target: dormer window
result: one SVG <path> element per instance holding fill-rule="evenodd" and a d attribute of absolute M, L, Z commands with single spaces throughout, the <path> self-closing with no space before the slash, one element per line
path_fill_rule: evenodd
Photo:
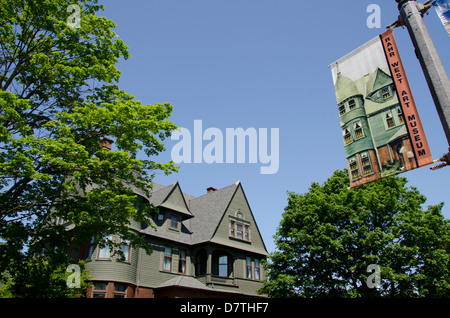
<path fill-rule="evenodd" d="M 179 217 L 175 215 L 171 215 L 170 218 L 170 224 L 169 228 L 173 230 L 177 230 L 178 232 L 179 228 L 179 223 L 180 219 Z"/>
<path fill-rule="evenodd" d="M 391 93 L 389 87 L 383 87 L 382 89 L 382 93 L 381 91 L 383 99 L 385 100 L 391 97 Z"/>
<path fill-rule="evenodd" d="M 250 241 L 250 223 L 241 218 L 232 218 L 230 221 L 230 235 L 229 233 L 230 238 L 238 239 L 239 240 Z"/>

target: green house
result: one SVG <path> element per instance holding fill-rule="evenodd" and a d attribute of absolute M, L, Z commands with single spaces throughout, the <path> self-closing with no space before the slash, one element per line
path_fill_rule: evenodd
<path fill-rule="evenodd" d="M 132 222 L 131 226 L 151 243 L 154 252 L 148 254 L 143 250 L 130 248 L 124 241 L 121 249 L 125 257 L 124 261 L 110 255 L 108 247 L 101 248 L 93 241 L 82 248 L 80 252 L 83 257 L 88 259 L 87 264 L 93 286 L 88 292 L 88 297 L 99 298 L 125 297 L 134 298 L 187 297 L 261 297 L 256 291 L 263 285 L 260 281 L 265 274 L 260 262 L 269 255 L 240 182 L 220 189 L 208 188 L 204 195 L 196 197 L 183 193 L 178 182 L 168 186 L 153 184 L 150 198 L 142 198 L 158 208 L 160 212 L 152 218 L 156 229 L 148 225 Z M 113 235 L 112 240 L 120 240 Z"/>
<path fill-rule="evenodd" d="M 398 173 L 415 167 L 414 156 L 402 112 L 392 78 L 387 71 L 378 68 L 373 72 L 353 81 L 339 72 L 336 79 L 335 86 L 339 115 L 348 167 L 352 186 L 356 186 L 368 182 L 378 180 L 380 177 Z"/>

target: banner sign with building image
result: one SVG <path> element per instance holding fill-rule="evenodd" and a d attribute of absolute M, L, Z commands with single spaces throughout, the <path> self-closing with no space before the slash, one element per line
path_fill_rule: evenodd
<path fill-rule="evenodd" d="M 351 187 L 355 187 L 432 163 L 432 157 L 396 45 L 392 30 L 388 30 L 332 64 L 331 68 L 347 162 Z"/>

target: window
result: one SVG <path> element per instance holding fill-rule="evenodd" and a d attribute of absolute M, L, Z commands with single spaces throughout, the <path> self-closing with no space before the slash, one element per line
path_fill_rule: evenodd
<path fill-rule="evenodd" d="M 130 261 L 130 250 L 129 241 L 127 240 L 122 240 L 120 247 L 120 250 L 123 254 L 123 261 L 128 262 Z"/>
<path fill-rule="evenodd" d="M 178 270 L 178 273 L 180 273 L 184 274 L 186 271 L 186 251 L 182 249 L 180 249 L 179 252 Z"/>
<path fill-rule="evenodd" d="M 157 220 L 159 221 L 163 221 L 164 219 L 164 214 L 160 213 L 159 215 L 158 213 Z"/>
<path fill-rule="evenodd" d="M 176 230 L 178 230 L 179 221 L 179 217 L 174 215 L 173 214 L 170 218 L 170 228 Z"/>
<path fill-rule="evenodd" d="M 404 123 L 404 119 L 402 110 L 400 106 L 398 107 L 397 108 L 397 113 L 399 120 L 400 123 Z"/>
<path fill-rule="evenodd" d="M 107 283 L 105 282 L 95 282 L 93 288 L 93 292 L 92 297 L 95 298 L 105 298 L 106 296 Z"/>
<path fill-rule="evenodd" d="M 356 107 L 356 103 L 354 99 L 350 99 L 348 102 L 349 108 L 351 110 L 355 108 Z"/>
<path fill-rule="evenodd" d="M 164 255 L 163 270 L 167 271 L 171 271 L 172 267 L 172 248 L 168 247 L 165 247 Z"/>
<path fill-rule="evenodd" d="M 360 121 L 359 121 L 355 123 L 354 126 L 355 135 L 356 139 L 363 138 L 364 136 L 364 134 L 362 126 Z"/>
<path fill-rule="evenodd" d="M 92 258 L 92 255 L 96 246 L 95 245 L 95 237 L 93 236 L 87 245 L 86 252 L 85 258 L 90 259 Z"/>
<path fill-rule="evenodd" d="M 239 223 L 237 223 L 236 226 L 236 238 L 241 239 L 243 239 L 243 224 Z"/>
<path fill-rule="evenodd" d="M 234 221 L 230 221 L 230 235 L 231 237 L 235 237 L 236 233 L 235 235 L 235 223 Z"/>
<path fill-rule="evenodd" d="M 228 256 L 226 255 L 220 255 L 218 259 L 218 276 L 224 277 L 228 277 Z"/>
<path fill-rule="evenodd" d="M 344 144 L 344 145 L 348 145 L 349 144 L 353 141 L 352 138 L 351 134 L 348 128 L 344 128 L 343 130 Z"/>
<path fill-rule="evenodd" d="M 345 109 L 345 105 L 342 103 L 338 105 L 339 114 L 341 115 L 345 114 L 346 110 Z"/>
<path fill-rule="evenodd" d="M 389 87 L 385 87 L 383 88 L 382 89 L 382 93 L 383 99 L 389 99 L 387 98 L 391 97 L 391 95 Z"/>
<path fill-rule="evenodd" d="M 114 289 L 113 298 L 125 298 L 126 296 L 127 285 L 119 283 L 115 283 L 114 285 Z"/>
<path fill-rule="evenodd" d="M 256 280 L 260 281 L 260 260 L 258 259 L 253 259 L 250 257 L 246 257 L 245 268 L 245 278 L 248 279 Z"/>
<path fill-rule="evenodd" d="M 102 246 L 99 250 L 98 257 L 98 259 L 110 259 L 110 248 L 109 244 L 105 244 L 103 248 Z M 112 235 L 108 235 L 106 238 L 107 240 L 112 241 Z"/>
<path fill-rule="evenodd" d="M 392 115 L 393 114 L 389 111 L 387 112 L 386 113 L 386 119 L 387 127 L 390 128 L 394 126 L 394 121 Z"/>
<path fill-rule="evenodd" d="M 212 253 L 212 275 L 216 276 L 225 277 L 230 277 L 231 274 L 232 276 L 233 268 L 233 259 L 229 253 L 222 251 L 219 250 Z"/>
<path fill-rule="evenodd" d="M 254 267 L 254 279 L 256 280 L 260 280 L 260 261 L 257 259 L 255 259 L 254 262 L 255 266 Z"/>
<path fill-rule="evenodd" d="M 195 262 L 195 275 L 197 276 L 201 276 L 206 274 L 207 259 L 207 255 L 205 250 L 203 248 L 196 253 Z"/>
<path fill-rule="evenodd" d="M 363 152 L 365 153 L 361 153 L 361 165 L 363 170 L 363 174 L 366 175 L 372 173 L 373 171 L 371 164 L 370 159 L 367 152 Z"/>
<path fill-rule="evenodd" d="M 353 157 L 348 160 L 349 164 L 349 166 L 351 173 L 352 179 L 356 179 L 360 177 L 359 170 L 357 163 L 355 158 Z"/>
<path fill-rule="evenodd" d="M 242 240 L 249 241 L 250 241 L 250 236 L 249 225 L 244 224 L 239 222 L 231 221 L 230 222 L 230 237 Z"/>
<path fill-rule="evenodd" d="M 248 279 L 252 279 L 252 262 L 251 257 L 246 257 L 246 278 Z"/>

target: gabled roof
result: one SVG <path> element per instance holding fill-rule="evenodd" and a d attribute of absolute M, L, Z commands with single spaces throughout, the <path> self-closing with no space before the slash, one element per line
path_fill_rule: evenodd
<path fill-rule="evenodd" d="M 373 83 L 368 83 L 370 91 L 368 93 L 367 91 L 367 96 L 366 98 L 370 99 L 373 94 L 380 89 L 388 85 L 393 83 L 391 76 L 389 75 L 381 69 L 377 68 L 374 79 L 373 78 Z"/>
<path fill-rule="evenodd" d="M 197 198 L 190 200 L 190 207 L 195 216 L 191 221 L 193 233 L 193 243 L 198 243 L 208 241 L 211 239 L 219 223 L 237 188 L 239 183 L 236 183 L 228 186 L 206 194 Z"/>
<path fill-rule="evenodd" d="M 151 193 L 150 202 L 156 207 L 161 207 L 165 208 L 181 213 L 183 217 L 183 219 L 187 219 L 193 217 L 193 215 L 190 211 L 180 187 L 177 180 L 175 183 L 171 185 L 166 187 L 162 187 L 159 185 L 155 187 L 157 190 L 153 190 Z"/>
<path fill-rule="evenodd" d="M 142 230 L 142 233 L 169 240 L 191 245 L 203 243 L 212 241 L 214 235 L 240 185 L 240 180 L 238 182 L 217 190 L 209 192 L 199 197 L 197 197 L 181 192 L 181 188 L 177 182 L 169 186 L 164 186 L 154 183 L 150 201 L 155 206 L 162 207 L 182 213 L 189 213 L 190 217 L 185 219 L 180 233 L 173 233 L 158 226 L 156 230 L 150 227 Z M 265 251 L 254 251 L 257 253 L 267 254 Z M 182 195 L 183 200 L 179 199 Z M 254 227 L 257 229 L 256 222 Z"/>

